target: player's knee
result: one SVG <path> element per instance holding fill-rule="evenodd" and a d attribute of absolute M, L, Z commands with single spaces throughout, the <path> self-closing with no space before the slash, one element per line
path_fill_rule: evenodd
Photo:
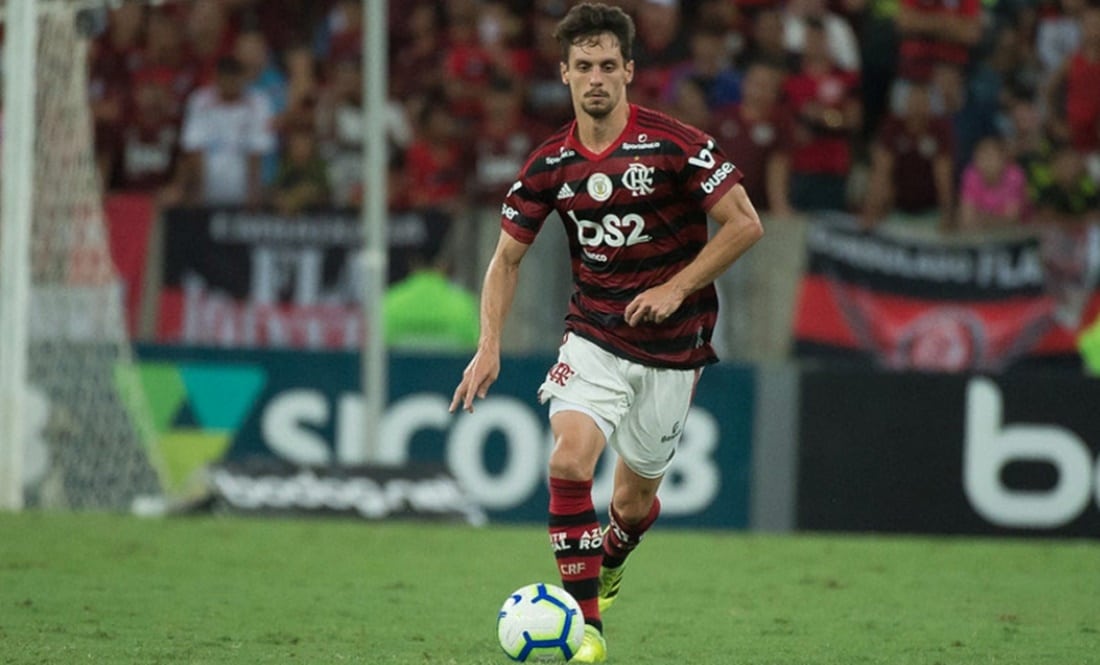
<path fill-rule="evenodd" d="M 577 481 L 591 480 L 594 474 L 594 470 L 590 462 L 568 447 L 556 446 L 550 457 L 549 464 L 549 477 Z"/>
<path fill-rule="evenodd" d="M 626 487 L 620 487 L 614 491 L 612 502 L 616 513 L 621 521 L 628 525 L 635 525 L 641 523 L 648 517 L 654 503 L 655 492 Z"/>

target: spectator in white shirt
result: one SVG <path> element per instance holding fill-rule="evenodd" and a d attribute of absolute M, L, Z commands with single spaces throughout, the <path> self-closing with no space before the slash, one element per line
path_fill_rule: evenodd
<path fill-rule="evenodd" d="M 168 203 L 220 206 L 257 206 L 262 200 L 261 165 L 262 156 L 276 149 L 272 107 L 266 96 L 256 90 L 247 90 L 243 67 L 234 57 L 219 58 L 214 83 L 198 89 L 189 96 L 183 120 L 181 143 L 183 153 Z"/>

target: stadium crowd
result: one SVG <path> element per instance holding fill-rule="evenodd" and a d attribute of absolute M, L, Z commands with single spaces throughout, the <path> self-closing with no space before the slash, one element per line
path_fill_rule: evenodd
<path fill-rule="evenodd" d="M 821 210 L 847 210 L 871 227 L 890 215 L 931 220 L 945 229 L 997 227 L 1039 221 L 1076 222 L 1098 207 L 1100 153 L 1100 7 L 1085 0 L 846 0 L 625 0 L 619 3 L 636 17 L 638 34 L 631 101 L 660 108 L 711 133 L 743 171 L 752 200 L 772 219 Z M 287 213 L 313 208 L 356 206 L 360 201 L 362 4 L 357 0 L 196 0 L 155 5 L 124 4 L 113 10 L 90 55 L 91 91 L 99 166 L 107 189 L 150 191 L 163 204 L 269 206 Z M 561 83 L 553 27 L 571 4 L 565 0 L 390 1 L 389 90 L 385 136 L 390 154 L 389 203 L 391 210 L 434 210 L 463 225 L 473 207 L 498 204 L 529 151 L 550 131 L 571 117 L 568 89 Z"/>

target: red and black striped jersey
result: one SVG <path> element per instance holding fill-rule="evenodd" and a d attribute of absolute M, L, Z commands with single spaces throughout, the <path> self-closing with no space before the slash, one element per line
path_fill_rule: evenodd
<path fill-rule="evenodd" d="M 502 229 L 521 243 L 531 244 L 551 210 L 559 212 L 569 240 L 574 286 L 566 319 L 566 328 L 617 355 L 650 366 L 692 369 L 717 360 L 710 343 L 719 307 L 714 287 L 709 285 L 688 296 L 678 311 L 661 324 L 626 325 L 623 310 L 638 293 L 667 281 L 693 259 L 708 240 L 707 212 L 741 177 L 741 173 L 723 154 L 711 137 L 664 114 L 632 104 L 628 124 L 615 142 L 599 155 L 588 150 L 577 140 L 575 121 L 561 128 L 532 153 L 502 205 Z"/>

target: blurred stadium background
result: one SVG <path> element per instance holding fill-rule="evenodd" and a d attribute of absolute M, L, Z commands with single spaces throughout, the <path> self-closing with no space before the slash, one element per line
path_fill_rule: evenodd
<path fill-rule="evenodd" d="M 549 431 L 533 393 L 556 351 L 570 285 L 565 240 L 552 218 L 529 254 L 507 330 L 504 372 L 476 413 L 451 416 L 446 406 L 471 350 L 477 290 L 499 229 L 499 202 L 529 150 L 571 114 L 550 31 L 571 4 L 563 0 L 350 1 L 238 0 L 107 4 L 42 0 L 5 4 L 3 224 L 0 229 L 0 505 L 10 510 L 281 515 L 531 524 L 544 521 Z M 767 234 L 718 284 L 724 309 L 715 341 L 723 362 L 706 370 L 663 496 L 662 525 L 732 531 L 874 533 L 1076 539 L 1087 549 L 1100 534 L 1100 201 L 1100 10 L 1084 0 L 637 0 L 616 2 L 636 15 L 639 32 L 632 99 L 708 129 L 750 178 Z M 611 464 L 598 469 L 597 501 L 607 502 Z"/>

